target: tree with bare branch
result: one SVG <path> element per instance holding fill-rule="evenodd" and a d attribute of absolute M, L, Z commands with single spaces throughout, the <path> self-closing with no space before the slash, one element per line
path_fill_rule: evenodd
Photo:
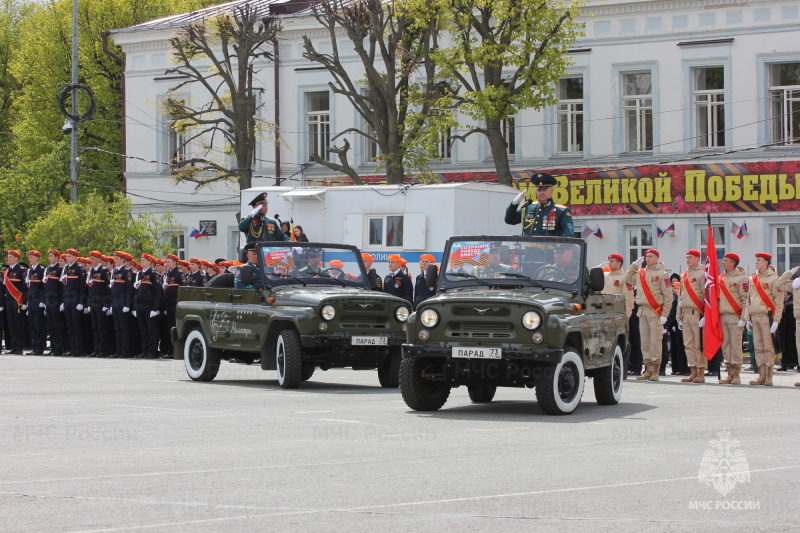
<path fill-rule="evenodd" d="M 197 188 L 221 181 L 237 182 L 241 189 L 250 188 L 252 181 L 252 169 L 258 132 L 269 125 L 258 121 L 259 101 L 257 94 L 264 89 L 254 87 L 255 62 L 274 59 L 269 47 L 280 30 L 279 20 L 261 12 L 258 7 L 249 3 L 243 3 L 210 19 L 185 25 L 170 41 L 173 58 L 178 65 L 165 72 L 186 78 L 171 88 L 163 104 L 163 111 L 171 119 L 171 126 L 180 138 L 172 165 L 174 178 L 179 182 L 193 182 Z M 197 105 L 182 96 L 181 91 L 190 86 L 200 86 L 203 97 L 196 97 Z"/>

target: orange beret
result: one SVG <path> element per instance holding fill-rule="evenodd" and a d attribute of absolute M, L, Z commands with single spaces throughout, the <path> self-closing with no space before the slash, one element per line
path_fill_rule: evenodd
<path fill-rule="evenodd" d="M 344 265 L 343 262 L 337 259 L 336 259 L 329 261 L 329 266 L 333 267 L 342 268 L 343 268 Z"/>
<path fill-rule="evenodd" d="M 189 262 L 185 260 L 180 260 L 179 259 L 178 264 L 183 267 L 188 268 L 190 267 Z"/>
<path fill-rule="evenodd" d="M 420 260 L 426 260 L 432 263 L 434 263 L 436 262 L 435 257 L 431 254 L 423 254 L 420 256 Z"/>
<path fill-rule="evenodd" d="M 41 257 L 41 253 L 39 251 L 35 250 L 30 250 L 27 252 L 29 256 L 32 255 L 37 257 Z"/>
<path fill-rule="evenodd" d="M 57 257 L 61 256 L 61 253 L 56 249 L 52 248 L 48 250 L 48 256 L 49 254 L 53 254 Z"/>
<path fill-rule="evenodd" d="M 173 254 L 166 254 L 165 258 L 168 259 L 170 259 L 176 261 L 176 262 L 179 261 L 179 257 Z"/>
<path fill-rule="evenodd" d="M 192 257 L 192 258 L 189 259 L 189 263 L 195 263 L 199 265 L 200 263 L 201 265 L 201 261 L 197 258 Z"/>
<path fill-rule="evenodd" d="M 151 263 L 154 262 L 155 259 L 152 255 L 147 253 L 143 253 L 140 258 L 143 259 L 145 259 L 151 262 Z"/>
<path fill-rule="evenodd" d="M 368 261 L 370 262 L 374 262 L 374 259 L 372 255 L 367 253 L 362 253 L 361 256 L 362 260 Z"/>
<path fill-rule="evenodd" d="M 20 252 L 16 250 L 12 249 L 8 251 L 8 255 L 13 255 L 17 257 L 18 258 L 20 258 Z"/>
<path fill-rule="evenodd" d="M 79 252 L 77 250 L 73 249 L 67 249 L 65 253 L 70 255 L 77 256 L 75 257 L 79 256 Z"/>
<path fill-rule="evenodd" d="M 92 257 L 102 258 L 103 254 L 99 251 L 95 250 L 89 252 L 89 256 Z"/>

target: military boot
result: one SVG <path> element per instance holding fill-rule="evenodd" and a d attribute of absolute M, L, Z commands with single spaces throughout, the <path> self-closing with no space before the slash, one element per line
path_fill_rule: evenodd
<path fill-rule="evenodd" d="M 733 374 L 733 379 L 731 380 L 731 384 L 737 385 L 741 384 L 740 376 L 741 366 L 740 364 L 735 364 L 731 366 L 733 366 L 734 376 Z"/>
<path fill-rule="evenodd" d="M 680 381 L 685 383 L 693 381 L 697 375 L 697 369 L 696 367 L 692 367 L 690 368 L 691 372 L 690 375 L 686 377 L 681 379 Z"/>
<path fill-rule="evenodd" d="M 768 386 L 773 386 L 773 367 L 767 366 L 766 369 L 766 377 L 764 382 L 763 385 Z"/>
<path fill-rule="evenodd" d="M 692 381 L 694 383 L 705 383 L 705 379 L 704 376 L 706 368 L 704 367 L 698 367 L 697 369 L 697 373 L 695 377 Z"/>
<path fill-rule="evenodd" d="M 650 361 L 646 361 L 644 362 L 645 368 L 645 372 L 641 375 L 636 377 L 636 380 L 642 381 L 646 380 L 650 380 L 649 379 L 652 374 L 652 362 Z"/>
<path fill-rule="evenodd" d="M 734 374 L 733 365 L 726 363 L 727 375 L 725 379 L 721 379 L 719 380 L 719 384 L 731 384 L 733 379 Z"/>
<path fill-rule="evenodd" d="M 661 360 L 660 359 L 653 362 L 653 369 L 649 378 L 649 381 L 659 381 L 659 376 Z"/>
<path fill-rule="evenodd" d="M 759 376 L 756 380 L 752 380 L 748 383 L 751 385 L 764 385 L 766 377 L 766 367 L 764 366 L 759 366 Z"/>

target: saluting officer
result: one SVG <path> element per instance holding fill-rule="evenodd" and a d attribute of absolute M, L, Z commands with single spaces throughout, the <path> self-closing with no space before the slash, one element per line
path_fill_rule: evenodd
<path fill-rule="evenodd" d="M 157 353 L 158 337 L 158 318 L 162 291 L 158 274 L 151 268 L 156 259 L 151 255 L 146 253 L 140 257 L 142 269 L 137 275 L 134 285 L 135 289 L 134 304 L 135 308 L 134 315 L 137 319 L 142 338 L 142 353 L 136 356 L 136 358 L 154 359 L 158 357 Z"/>
<path fill-rule="evenodd" d="M 761 385 L 772 386 L 773 369 L 775 358 L 775 353 L 772 335 L 777 329 L 782 316 L 784 305 L 784 295 L 778 282 L 778 276 L 771 264 L 772 255 L 767 253 L 757 253 L 755 263 L 757 271 L 751 276 L 748 305 L 744 313 L 747 328 L 753 332 L 753 337 L 756 353 L 756 360 L 759 371 L 759 377 L 755 380 L 749 381 L 750 385 Z"/>
<path fill-rule="evenodd" d="M 267 193 L 261 193 L 251 201 L 249 205 L 254 207 L 253 211 L 246 217 L 242 219 L 239 225 L 239 230 L 246 235 L 246 243 L 277 241 L 289 241 L 290 237 L 283 232 L 280 227 L 280 223 L 276 220 L 266 216 L 268 205 Z"/>
<path fill-rule="evenodd" d="M 390 272 L 385 278 L 383 284 L 384 288 L 384 292 L 406 299 L 410 305 L 413 301 L 413 282 L 408 274 L 402 268 L 407 262 L 397 254 L 392 254 L 388 256 L 388 265 Z"/>
<path fill-rule="evenodd" d="M 134 290 L 133 286 L 134 282 L 133 275 L 130 269 L 124 265 L 129 254 L 122 251 L 115 251 L 113 257 L 114 267 L 111 273 L 111 285 L 110 289 L 112 316 L 114 323 L 114 327 L 116 343 L 116 352 L 109 357 L 114 358 L 125 358 L 132 357 L 131 348 L 131 335 L 129 317 L 133 302 Z"/>
<path fill-rule="evenodd" d="M 176 326 L 176 310 L 178 293 L 179 287 L 184 285 L 183 277 L 178 266 L 179 257 L 173 254 L 167 254 L 165 257 L 165 269 L 163 285 L 163 302 L 162 307 L 164 312 L 164 316 L 162 332 L 162 353 L 167 354 L 172 354 L 173 350 L 170 333 L 172 328 Z M 166 338 L 163 334 L 166 328 Z"/>
<path fill-rule="evenodd" d="M 5 270 L 5 307 L 9 329 L 9 335 L 6 344 L 8 354 L 23 354 L 24 334 L 23 312 L 27 310 L 26 296 L 27 290 L 26 281 L 27 269 L 19 262 L 20 252 L 12 249 L 7 253 L 8 266 Z"/>
<path fill-rule="evenodd" d="M 613 253 L 607 257 L 609 270 L 605 275 L 605 280 L 604 287 L 600 294 L 608 294 L 624 296 L 625 306 L 626 318 L 630 319 L 634 303 L 634 297 L 633 284 L 626 282 L 627 271 L 621 268 L 624 260 L 622 255 Z"/>
<path fill-rule="evenodd" d="M 718 276 L 720 318 L 723 336 L 722 350 L 727 372 L 726 378 L 719 380 L 719 384 L 741 384 L 740 371 L 743 360 L 742 341 L 742 335 L 745 324 L 743 314 L 748 302 L 749 281 L 744 269 L 738 266 L 740 259 L 738 255 L 733 253 L 727 253 L 722 260 L 723 272 Z"/>
<path fill-rule="evenodd" d="M 44 298 L 47 326 L 50 337 L 50 350 L 47 355 L 60 356 L 69 349 L 65 345 L 65 333 L 64 314 L 61 309 L 63 285 L 60 280 L 63 267 L 59 263 L 60 252 L 56 249 L 49 249 L 48 254 L 48 260 L 49 264 L 46 269 L 44 284 Z"/>
<path fill-rule="evenodd" d="M 88 288 L 88 304 L 90 312 L 93 340 L 93 352 L 87 356 L 91 357 L 107 357 L 106 322 L 106 313 L 111 305 L 109 286 L 110 276 L 108 269 L 101 264 L 103 253 L 94 250 L 89 252 L 89 259 L 91 266 L 87 275 L 86 283 Z"/>
<path fill-rule="evenodd" d="M 414 290 L 414 309 L 423 301 L 435 295 L 436 291 L 436 287 L 428 287 L 426 278 L 428 268 L 431 264 L 435 264 L 435 257 L 431 254 L 422 254 L 420 257 L 420 265 L 421 273 L 416 278 Z"/>
<path fill-rule="evenodd" d="M 648 249 L 643 258 L 639 259 L 630 266 L 626 278 L 626 282 L 639 287 L 634 301 L 638 306 L 637 316 L 639 320 L 642 351 L 646 370 L 637 380 L 658 381 L 660 365 L 662 354 L 662 344 L 663 326 L 666 322 L 671 309 L 673 292 L 667 271 L 659 260 L 660 254 L 656 249 Z M 644 262 L 646 268 L 641 268 Z"/>
<path fill-rule="evenodd" d="M 505 222 L 510 225 L 522 224 L 522 235 L 545 236 L 559 236 L 574 237 L 574 227 L 570 208 L 564 205 L 555 203 L 552 198 L 557 181 L 552 175 L 544 173 L 537 173 L 531 179 L 531 184 L 535 185 L 537 202 L 526 201 L 522 203 L 528 191 L 521 191 L 506 209 Z"/>
<path fill-rule="evenodd" d="M 374 262 L 374 259 L 372 255 L 367 253 L 361 253 L 361 258 L 364 265 L 371 290 L 383 292 L 383 286 L 381 278 L 377 274 L 375 270 L 372 266 Z"/>
<path fill-rule="evenodd" d="M 46 268 L 38 262 L 41 254 L 38 250 L 31 250 L 27 253 L 30 265 L 26 276 L 26 284 L 28 288 L 27 301 L 28 308 L 27 313 L 30 332 L 32 343 L 32 350 L 28 355 L 44 355 L 46 340 L 45 313 L 45 295 L 44 282 L 46 278 Z"/>
<path fill-rule="evenodd" d="M 695 249 L 691 249 L 686 252 L 685 260 L 688 268 L 681 277 L 681 289 L 678 304 L 677 320 L 679 326 L 683 332 L 685 350 L 690 371 L 690 375 L 680 381 L 682 382 L 705 383 L 704 379 L 707 362 L 701 344 L 702 328 L 705 322 L 704 315 L 704 302 L 705 270 L 700 263 L 700 251 Z"/>

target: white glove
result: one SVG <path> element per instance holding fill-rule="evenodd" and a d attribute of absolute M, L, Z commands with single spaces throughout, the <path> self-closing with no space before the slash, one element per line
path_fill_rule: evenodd
<path fill-rule="evenodd" d="M 251 212 L 250 216 L 252 217 L 255 217 L 261 210 L 261 205 L 259 205 L 255 207 L 255 209 Z"/>
<path fill-rule="evenodd" d="M 705 324 L 705 317 L 703 317 L 699 320 L 698 325 L 701 328 L 703 328 Z"/>
<path fill-rule="evenodd" d="M 791 269 L 790 270 L 791 273 L 794 274 L 798 272 L 799 269 L 800 271 L 800 266 L 797 266 Z"/>
<path fill-rule="evenodd" d="M 64 310 L 64 305 L 62 302 L 59 307 L 59 311 L 63 312 Z"/>
<path fill-rule="evenodd" d="M 137 312 L 135 311 L 133 311 L 132 314 L 134 317 L 137 317 Z"/>
<path fill-rule="evenodd" d="M 779 323 L 777 322 L 773 322 L 770 328 L 770 333 L 776 333 L 774 332 L 778 329 Z"/>
<path fill-rule="evenodd" d="M 515 205 L 519 205 L 523 200 L 526 197 L 527 191 L 522 191 L 512 200 L 512 204 Z"/>
<path fill-rule="evenodd" d="M 799 289 L 800 287 L 800 278 L 798 278 L 792 281 L 792 285 L 793 289 Z"/>
<path fill-rule="evenodd" d="M 682 321 L 678 321 L 678 329 L 681 330 L 682 330 Z"/>
<path fill-rule="evenodd" d="M 744 327 L 746 324 L 747 323 L 743 320 L 739 320 L 737 323 L 737 327 Z"/>
<path fill-rule="evenodd" d="M 667 317 L 661 316 L 660 319 L 660 324 L 662 325 L 666 323 L 667 319 Z"/>
<path fill-rule="evenodd" d="M 1 312 L 5 309 L 3 307 L 0 307 L 0 312 Z"/>
<path fill-rule="evenodd" d="M 155 317 L 158 316 L 159 312 L 157 311 L 151 311 L 149 315 L 151 319 Z"/>
<path fill-rule="evenodd" d="M 643 264 L 645 259 L 643 256 L 638 259 L 637 259 L 635 263 L 637 266 L 638 267 L 642 268 L 641 267 Z"/>
<path fill-rule="evenodd" d="M 39 305 L 40 308 L 46 308 L 46 306 L 42 301 Z"/>
<path fill-rule="evenodd" d="M 746 323 L 746 327 L 748 331 L 752 331 L 752 325 L 751 321 L 748 320 Z"/>
<path fill-rule="evenodd" d="M 23 304 L 21 307 L 22 310 L 26 310 L 28 309 L 28 305 L 27 304 Z"/>
<path fill-rule="evenodd" d="M 111 316 L 113 311 L 112 310 L 111 308 L 108 308 L 106 312 L 105 311 L 106 316 Z"/>
<path fill-rule="evenodd" d="M 89 314 L 91 310 L 89 307 L 88 307 L 83 310 L 84 315 L 85 314 Z"/>
<path fill-rule="evenodd" d="M 108 311 L 108 307 L 103 307 L 102 310 L 104 312 Z"/>
<path fill-rule="evenodd" d="M 130 308 L 128 307 L 123 307 L 123 313 L 126 313 L 130 312 Z"/>
<path fill-rule="evenodd" d="M 77 304 L 76 309 L 78 311 L 83 311 L 84 307 L 82 304 Z"/>
<path fill-rule="evenodd" d="M 46 316 L 47 316 L 47 313 L 46 308 L 43 312 L 43 315 Z"/>
<path fill-rule="evenodd" d="M 167 315 L 167 311 L 165 309 L 163 312 L 164 317 L 165 316 Z"/>

